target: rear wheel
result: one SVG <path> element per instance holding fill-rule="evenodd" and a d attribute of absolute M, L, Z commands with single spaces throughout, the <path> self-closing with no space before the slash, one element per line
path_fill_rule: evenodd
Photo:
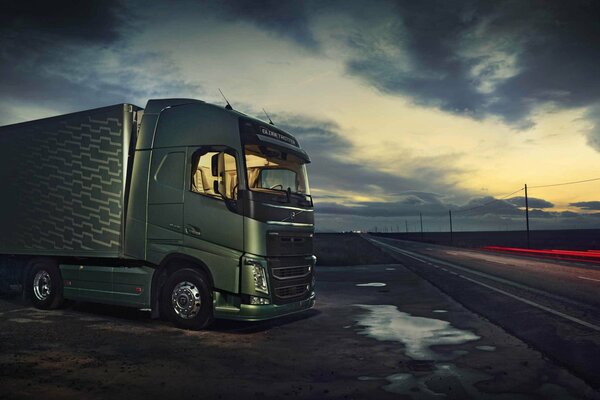
<path fill-rule="evenodd" d="M 187 329 L 198 330 L 208 327 L 213 321 L 213 310 L 212 291 L 205 275 L 201 272 L 194 269 L 186 268 L 175 272 L 168 278 L 162 291 L 162 306 L 167 316 L 176 326 Z"/>
<path fill-rule="evenodd" d="M 34 306 L 40 309 L 54 309 L 60 307 L 64 301 L 63 296 L 63 285 L 62 278 L 58 266 L 48 261 L 39 261 L 34 263 L 29 273 L 27 284 L 29 295 Z"/>

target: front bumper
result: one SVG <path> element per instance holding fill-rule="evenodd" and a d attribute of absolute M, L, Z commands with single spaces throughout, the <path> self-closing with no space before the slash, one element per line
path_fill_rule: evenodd
<path fill-rule="evenodd" d="M 259 321 L 271 319 L 311 309 L 314 306 L 316 297 L 314 291 L 309 298 L 296 302 L 278 305 L 274 304 L 266 305 L 259 305 L 241 304 L 239 308 L 225 307 L 215 307 L 214 314 L 215 318 L 245 321 Z"/>

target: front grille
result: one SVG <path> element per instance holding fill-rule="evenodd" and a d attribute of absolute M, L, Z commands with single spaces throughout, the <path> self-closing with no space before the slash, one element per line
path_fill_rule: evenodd
<path fill-rule="evenodd" d="M 284 299 L 296 297 L 301 296 L 307 292 L 309 288 L 309 285 L 304 284 L 300 285 L 291 286 L 276 288 L 275 291 L 277 296 Z"/>
<path fill-rule="evenodd" d="M 272 269 L 273 276 L 277 279 L 284 280 L 289 279 L 300 278 L 305 277 L 309 275 L 311 271 L 311 265 L 306 265 L 304 266 L 295 266 L 275 268 Z"/>
<path fill-rule="evenodd" d="M 270 287 L 272 288 L 273 302 L 278 305 L 296 302 L 307 299 L 310 295 L 312 291 L 312 285 L 314 278 L 314 259 L 312 255 L 306 256 L 268 257 Z"/>
<path fill-rule="evenodd" d="M 304 232 L 269 232 L 267 236 L 267 253 L 270 257 L 283 256 L 287 257 L 290 256 L 313 255 L 313 234 Z"/>

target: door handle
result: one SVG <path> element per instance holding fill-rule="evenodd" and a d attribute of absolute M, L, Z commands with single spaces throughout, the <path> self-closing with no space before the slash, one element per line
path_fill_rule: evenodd
<path fill-rule="evenodd" d="M 185 229 L 185 233 L 194 236 L 201 236 L 201 232 L 200 229 L 195 226 L 191 225 L 186 225 Z"/>
<path fill-rule="evenodd" d="M 181 231 L 181 226 L 179 225 L 174 224 L 170 223 L 169 226 L 171 228 L 178 231 Z"/>

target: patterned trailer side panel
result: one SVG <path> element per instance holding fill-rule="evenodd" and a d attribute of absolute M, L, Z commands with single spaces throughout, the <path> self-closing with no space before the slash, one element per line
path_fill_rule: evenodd
<path fill-rule="evenodd" d="M 124 178 L 123 157 L 124 130 L 123 125 L 125 104 L 108 107 L 0 128 L 0 185 L 2 194 L 0 200 L 0 253 L 114 257 L 120 254 L 121 242 L 123 203 L 123 182 Z"/>

